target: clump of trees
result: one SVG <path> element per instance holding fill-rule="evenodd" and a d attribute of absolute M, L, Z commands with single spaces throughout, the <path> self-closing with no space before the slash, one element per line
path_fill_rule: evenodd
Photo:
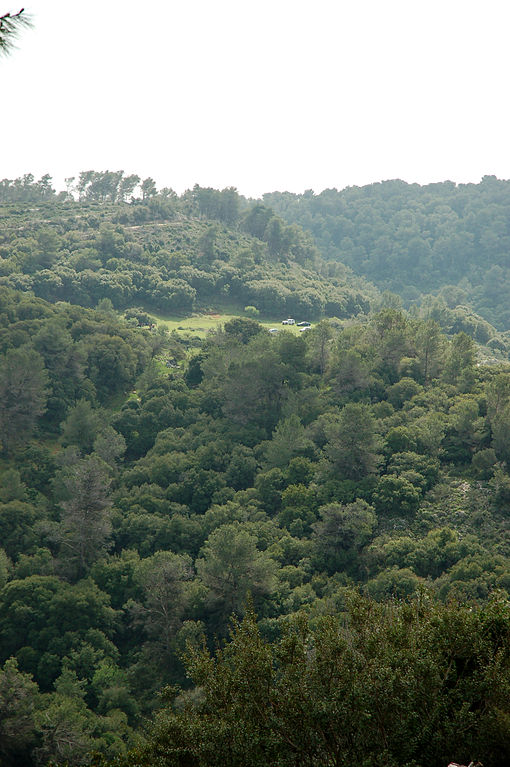
<path fill-rule="evenodd" d="M 508 686 L 510 678 L 510 617 L 507 601 L 496 598 L 478 611 L 458 605 L 435 605 L 424 592 L 408 604 L 397 603 L 381 605 L 360 596 L 346 595 L 343 615 L 322 617 L 311 624 L 303 614 L 293 617 L 283 628 L 281 637 L 271 643 L 262 638 L 253 612 L 234 624 L 228 644 L 212 653 L 205 647 L 188 647 L 187 669 L 196 686 L 192 691 L 179 693 L 159 715 L 145 747 L 133 753 L 120 764 L 141 767 L 156 764 L 172 766 L 192 764 L 197 767 L 259 765 L 319 767 L 323 765 L 384 764 L 393 767 L 414 764 L 443 764 L 455 758 L 468 763 L 474 756 L 493 766 L 505 760 L 508 749 Z"/>
<path fill-rule="evenodd" d="M 263 196 L 263 202 L 289 223 L 296 223 L 310 231 L 323 255 L 335 262 L 347 265 L 383 289 L 398 293 L 406 303 L 421 302 L 426 294 L 437 296 L 428 310 L 447 332 L 465 331 L 484 344 L 491 339 L 487 322 L 506 332 L 510 326 L 510 315 L 506 300 L 510 277 L 507 259 L 509 231 L 506 213 L 510 197 L 510 182 L 486 175 L 479 184 L 458 184 L 448 181 L 421 186 L 396 180 L 340 190 L 328 189 L 316 195 L 310 190 L 302 194 L 272 192 Z"/>
<path fill-rule="evenodd" d="M 316 268 L 321 258 L 309 235 L 295 225 L 288 226 L 268 209 L 264 209 L 265 226 L 253 225 L 253 211 L 234 189 L 218 190 L 195 187 L 179 197 L 170 189 L 157 190 L 153 180 L 111 171 L 85 171 L 77 179 L 67 179 L 68 191 L 56 194 L 48 175 L 36 182 L 33 176 L 0 181 L 0 202 L 6 202 L 7 226 L 0 240 L 0 283 L 14 289 L 33 290 L 38 296 L 51 301 L 65 300 L 91 308 L 108 299 L 114 308 L 132 312 L 135 306 L 181 315 L 214 302 L 251 306 L 253 315 L 296 315 L 314 319 L 325 313 L 342 317 L 368 309 L 374 290 L 347 276 L 337 280 L 326 280 Z M 34 212 L 25 209 L 28 202 L 43 206 Z M 158 237 L 153 237 L 153 224 L 158 223 Z M 24 226 L 18 226 L 22 215 Z"/>

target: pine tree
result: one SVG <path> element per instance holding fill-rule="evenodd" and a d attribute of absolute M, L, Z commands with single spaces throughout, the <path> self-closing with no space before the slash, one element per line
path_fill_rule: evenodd
<path fill-rule="evenodd" d="M 31 22 L 30 17 L 26 15 L 23 8 L 18 13 L 12 14 L 9 11 L 0 17 L 0 54 L 8 54 L 13 50 L 15 42 L 23 28 L 31 27 Z"/>

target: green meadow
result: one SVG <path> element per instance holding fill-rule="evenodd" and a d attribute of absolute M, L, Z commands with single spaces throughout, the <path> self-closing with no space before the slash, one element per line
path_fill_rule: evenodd
<path fill-rule="evenodd" d="M 168 316 L 151 313 L 150 317 L 153 317 L 156 324 L 166 327 L 170 332 L 175 331 L 179 333 L 187 332 L 196 334 L 197 337 L 204 338 L 209 331 L 217 329 L 228 321 L 241 316 L 247 316 L 242 314 L 228 313 L 219 313 L 209 312 L 202 314 L 195 313 L 185 318 L 172 316 Z M 279 330 L 286 330 L 299 335 L 300 329 L 295 326 L 286 326 L 282 325 L 282 319 L 266 320 L 256 319 L 264 327 L 268 329 L 275 328 Z"/>

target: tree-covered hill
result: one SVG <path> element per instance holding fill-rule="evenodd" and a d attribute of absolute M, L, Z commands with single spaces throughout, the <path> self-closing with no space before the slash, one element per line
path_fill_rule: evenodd
<path fill-rule="evenodd" d="M 180 658 L 183 649 L 225 640 L 231 613 L 242 615 L 249 597 L 258 615 L 258 631 L 279 655 L 288 620 L 307 614 L 313 628 L 321 616 L 342 614 L 353 590 L 363 590 L 369 603 L 419 599 L 423 588 L 439 606 L 453 598 L 484 607 L 493 592 L 510 589 L 510 556 L 508 535 L 510 387 L 509 368 L 477 366 L 473 340 L 462 333 L 448 340 L 436 325 L 388 308 L 363 322 L 334 327 L 325 319 L 305 334 L 270 334 L 252 319 L 240 318 L 211 333 L 191 359 L 179 338 L 130 326 L 110 309 L 91 310 L 62 302 L 55 304 L 3 287 L 1 294 L 0 418 L 3 440 L 0 470 L 0 688 L 2 764 L 40 765 L 50 759 L 74 765 L 89 764 L 93 750 L 113 759 L 138 743 L 143 719 L 158 705 L 158 692 L 166 683 L 188 685 Z M 486 757 L 503 749 L 507 730 L 492 729 L 491 740 L 473 741 Z M 456 696 L 465 690 L 448 684 L 437 691 L 447 717 L 454 717 Z M 485 685 L 473 670 L 468 708 L 465 721 L 472 719 Z M 454 719 L 445 720 L 440 748 L 455 749 Z M 361 697 L 352 700 L 351 720 L 371 715 Z M 168 348 L 181 365 L 168 371 L 157 359 Z M 439 634 L 426 652 L 442 668 L 438 649 L 446 635 Z M 391 746 L 395 766 L 405 764 L 398 738 Z M 500 680 L 507 679 L 506 655 L 498 655 Z M 486 703 L 507 716 L 498 694 Z M 372 749 L 380 749 L 382 734 L 376 725 Z M 397 686 L 393 703 L 409 707 L 411 698 L 400 699 Z M 228 711 L 219 706 L 216 713 L 219 730 Z M 181 764 L 168 754 L 162 764 Z M 470 628 L 473 638 L 485 619 Z M 408 647 L 409 663 L 420 664 Z M 412 708 L 403 728 L 412 727 Z M 507 638 L 505 621 L 497 629 Z"/>
<path fill-rule="evenodd" d="M 448 308 L 466 304 L 500 330 L 510 329 L 510 312 L 507 301 L 510 288 L 510 182 L 487 176 L 478 184 L 455 184 L 449 181 L 422 186 L 397 180 L 340 190 L 328 189 L 317 195 L 310 191 L 301 195 L 279 192 L 264 195 L 263 201 L 287 221 L 298 224 L 311 232 L 323 255 L 332 260 L 346 264 L 384 290 L 390 290 L 401 295 L 406 303 L 419 300 L 424 294 L 439 293 Z"/>
<path fill-rule="evenodd" d="M 129 204 L 123 203 L 122 179 L 115 173 L 117 186 L 113 192 L 92 177 L 88 186 L 78 186 L 83 199 L 75 201 L 65 194 L 55 195 L 49 180 L 1 182 L 0 194 L 6 201 L 0 208 L 0 284 L 16 289 L 29 290 L 49 301 L 63 300 L 90 307 L 107 298 L 117 310 L 140 305 L 165 314 L 184 314 L 209 307 L 233 306 L 242 312 L 244 306 L 253 306 L 263 316 L 274 318 L 297 315 L 307 320 L 327 315 L 342 318 L 368 311 L 378 292 L 343 266 L 325 265 L 309 235 L 295 225 L 286 225 L 263 205 L 249 209 L 234 189 L 220 191 L 197 188 L 181 196 L 145 189 L 146 197 Z"/>
<path fill-rule="evenodd" d="M 0 757 L 1 766 L 90 765 L 97 754 L 113 764 L 173 767 L 331 765 L 343 767 L 355 761 L 394 767 L 418 766 L 476 758 L 493 767 L 509 752 L 510 596 L 510 370 L 501 334 L 502 355 L 487 365 L 473 338 L 453 323 L 445 334 L 427 309 L 406 312 L 341 266 L 324 264 L 308 235 L 277 218 L 266 205 L 248 205 L 233 192 L 196 189 L 180 197 L 145 186 L 145 198 L 126 203 L 97 183 L 114 180 L 85 177 L 81 201 L 54 194 L 1 204 L 0 373 Z M 147 319 L 149 309 L 167 313 L 224 305 L 242 310 L 248 302 L 266 316 L 302 312 L 318 318 L 306 332 L 270 332 L 252 317 L 236 316 L 193 342 Z M 245 621 L 230 632 L 232 614 Z M 320 318 L 330 303 L 335 319 Z M 144 726 L 160 710 L 152 730 Z"/>

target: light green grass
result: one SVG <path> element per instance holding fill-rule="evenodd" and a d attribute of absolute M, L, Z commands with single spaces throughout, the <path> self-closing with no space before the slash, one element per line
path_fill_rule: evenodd
<path fill-rule="evenodd" d="M 152 313 L 151 315 L 157 324 L 166 327 L 169 331 L 184 332 L 190 332 L 201 338 L 205 337 L 210 330 L 215 330 L 230 320 L 242 316 L 247 316 L 240 314 L 225 314 L 218 312 L 219 313 L 194 314 L 186 318 L 159 315 Z M 266 328 L 278 328 L 280 331 L 285 329 L 295 334 L 299 334 L 299 329 L 295 326 L 282 326 L 281 319 L 273 320 L 256 320 Z"/>

